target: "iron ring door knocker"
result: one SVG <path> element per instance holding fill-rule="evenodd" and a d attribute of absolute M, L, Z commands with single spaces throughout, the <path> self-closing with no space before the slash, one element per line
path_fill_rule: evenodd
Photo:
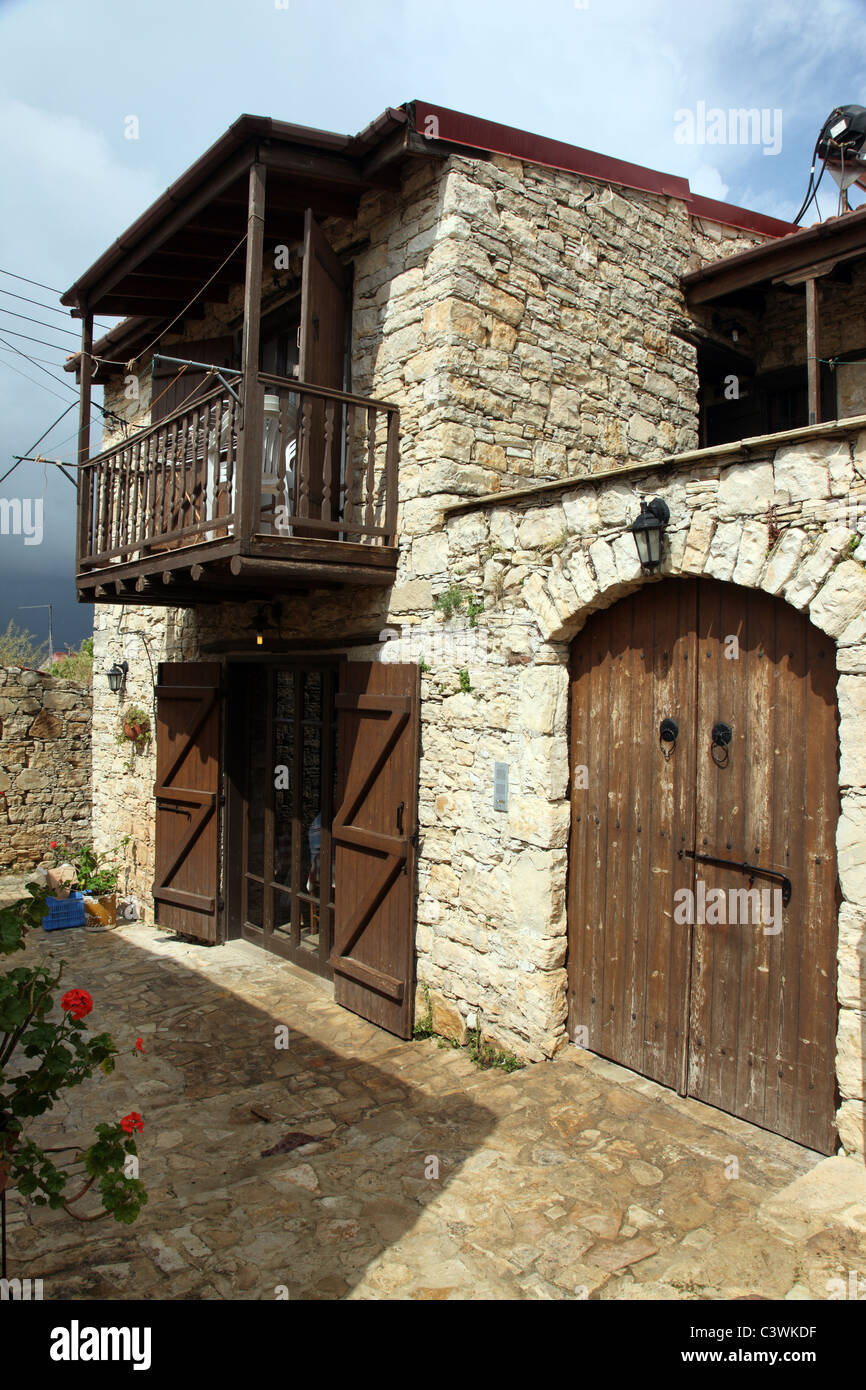
<path fill-rule="evenodd" d="M 721 768 L 727 767 L 730 760 L 729 746 L 732 739 L 732 728 L 724 722 L 716 722 L 713 727 L 711 737 L 711 756 L 715 764 Z M 717 756 L 717 750 L 720 750 L 721 756 Z"/>
<path fill-rule="evenodd" d="M 661 721 L 659 732 L 659 740 L 665 761 L 669 761 L 675 751 L 678 735 L 678 724 L 673 718 L 666 718 Z"/>

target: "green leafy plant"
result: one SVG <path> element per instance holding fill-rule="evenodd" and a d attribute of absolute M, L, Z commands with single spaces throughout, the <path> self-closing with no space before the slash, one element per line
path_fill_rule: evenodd
<path fill-rule="evenodd" d="M 93 657 L 93 637 L 88 637 L 83 639 L 78 649 L 68 649 L 66 655 L 52 663 L 49 668 L 49 675 L 88 685 L 92 685 Z"/>
<path fill-rule="evenodd" d="M 477 628 L 478 624 L 478 616 L 484 609 L 484 605 L 483 601 L 471 596 L 468 601 L 467 606 L 467 614 L 470 627 Z"/>
<path fill-rule="evenodd" d="M 39 668 L 50 655 L 48 642 L 39 643 L 29 630 L 20 628 L 11 619 L 5 631 L 0 633 L 0 666 L 9 666 Z"/>
<path fill-rule="evenodd" d="M 149 715 L 143 708 L 134 705 L 127 708 L 121 719 L 121 727 L 116 737 L 116 742 L 120 744 L 129 743 L 131 747 L 130 759 L 126 765 L 128 771 L 134 771 L 134 758 L 137 753 L 142 753 L 151 740 L 151 723 Z"/>
<path fill-rule="evenodd" d="M 480 1070 L 499 1069 L 509 1073 L 521 1069 L 524 1065 L 514 1053 L 496 1048 L 489 1044 L 482 1041 L 480 1022 L 470 1034 L 470 1038 L 467 1048 L 470 1058 Z"/>
<path fill-rule="evenodd" d="M 427 1039 L 434 1035 L 433 1025 L 432 1004 L 429 988 L 426 983 L 422 983 L 421 988 L 424 994 L 426 1007 L 425 1014 L 415 1023 L 412 1036 L 416 1039 Z"/>
<path fill-rule="evenodd" d="M 125 836 L 118 845 L 107 851 L 96 851 L 91 845 L 77 846 L 59 846 L 53 841 L 51 846 L 54 857 L 54 865 L 69 863 L 77 870 L 73 886 L 79 890 L 100 895 L 113 893 L 117 889 L 121 866 L 117 857 L 129 842 L 129 836 Z"/>
<path fill-rule="evenodd" d="M 469 673 L 466 668 L 461 668 L 458 672 L 459 691 L 462 693 L 470 693 L 472 689 Z"/>
<path fill-rule="evenodd" d="M 52 1109 L 63 1093 L 90 1078 L 97 1069 L 108 1075 L 113 1071 L 118 1050 L 108 1032 L 90 1036 L 83 1020 L 92 1012 L 93 1002 L 86 990 L 70 989 L 60 998 L 61 1018 L 51 1018 L 64 966 L 13 967 L 0 974 L 0 1191 L 10 1184 L 36 1205 L 61 1209 L 80 1220 L 90 1221 L 106 1214 L 127 1225 L 135 1220 L 148 1197 L 142 1182 L 129 1172 L 129 1158 L 137 1154 L 135 1134 L 143 1131 L 143 1118 L 135 1111 L 114 1122 L 95 1126 L 96 1140 L 89 1145 L 75 1144 L 45 1149 L 27 1134 L 28 1122 Z M 46 889 L 30 882 L 26 897 L 0 909 L 0 955 L 12 955 L 25 948 L 26 931 L 39 925 L 47 910 Z M 53 1159 L 53 1154 L 72 1154 L 71 1164 L 82 1160 L 87 1178 L 74 1194 L 67 1190 L 72 1175 Z M 73 1209 L 96 1184 L 102 1210 L 86 1215 Z"/>
<path fill-rule="evenodd" d="M 446 619 L 452 617 L 456 612 L 461 611 L 466 600 L 466 596 L 461 586 L 452 584 L 438 596 L 435 602 L 435 608 L 443 614 Z"/>

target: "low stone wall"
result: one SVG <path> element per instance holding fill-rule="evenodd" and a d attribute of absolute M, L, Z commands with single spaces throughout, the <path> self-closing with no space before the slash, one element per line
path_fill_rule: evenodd
<path fill-rule="evenodd" d="M 0 666 L 0 870 L 6 872 L 32 869 L 46 857 L 52 840 L 68 844 L 81 844 L 91 841 L 91 688 L 29 669 Z"/>

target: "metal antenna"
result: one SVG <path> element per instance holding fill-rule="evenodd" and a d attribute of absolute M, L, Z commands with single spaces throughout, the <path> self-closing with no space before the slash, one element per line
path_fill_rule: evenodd
<path fill-rule="evenodd" d="M 30 609 L 38 609 L 47 608 L 49 615 L 48 623 L 49 641 L 49 664 L 53 663 L 54 655 L 53 632 L 53 606 L 49 602 L 48 604 L 26 605 L 18 605 L 19 610 Z"/>

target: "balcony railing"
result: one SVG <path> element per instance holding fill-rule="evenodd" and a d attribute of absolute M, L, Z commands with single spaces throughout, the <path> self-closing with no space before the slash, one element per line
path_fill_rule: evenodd
<path fill-rule="evenodd" d="M 243 451 L 242 409 L 222 383 L 152 427 L 119 442 L 87 462 L 80 470 L 78 572 L 125 564 L 212 541 L 261 539 L 277 557 L 282 552 L 276 542 L 296 538 L 392 547 L 396 542 L 396 518 L 399 411 L 395 405 L 262 373 L 259 377 L 261 417 L 250 436 L 263 441 L 254 461 Z M 240 517 L 251 516 L 250 534 L 242 538 Z"/>

